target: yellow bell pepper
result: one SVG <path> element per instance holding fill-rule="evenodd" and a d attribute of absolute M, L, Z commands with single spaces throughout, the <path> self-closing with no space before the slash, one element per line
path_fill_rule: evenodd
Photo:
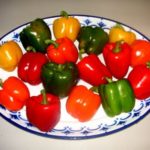
<path fill-rule="evenodd" d="M 13 71 L 16 67 L 18 64 L 23 54 L 21 49 L 19 45 L 14 41 L 10 40 L 12 41 L 8 41 L 1 45 L 0 46 L 0 68 L 4 69 L 6 71 Z"/>
<path fill-rule="evenodd" d="M 112 42 L 123 41 L 128 43 L 129 44 L 134 43 L 132 42 L 136 39 L 136 35 L 132 32 L 130 31 L 126 31 L 121 25 L 117 24 L 117 25 L 111 28 L 109 34 L 109 41 Z"/>
<path fill-rule="evenodd" d="M 80 28 L 80 23 L 78 19 L 70 16 L 69 18 L 68 14 L 64 11 L 61 12 L 62 17 L 55 20 L 54 19 L 53 26 L 53 32 L 56 39 L 64 37 L 68 37 L 69 38 L 73 41 L 75 41 L 79 32 Z"/>

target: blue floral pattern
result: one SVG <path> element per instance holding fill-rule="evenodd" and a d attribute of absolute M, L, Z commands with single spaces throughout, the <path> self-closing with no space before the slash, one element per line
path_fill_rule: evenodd
<path fill-rule="evenodd" d="M 20 34 L 15 32 L 13 34 L 15 35 L 12 36 L 12 40 L 17 41 L 15 42 L 20 42 L 19 35 Z"/>
<path fill-rule="evenodd" d="M 142 101 L 138 101 L 137 99 L 135 107 L 130 113 L 124 113 L 116 117 L 112 118 L 110 118 L 106 116 L 103 117 L 103 120 L 101 117 L 96 119 L 96 121 L 92 120 L 86 123 L 81 123 L 75 120 L 75 124 L 70 121 L 61 122 L 52 130 L 50 132 L 44 133 L 40 131 L 36 128 L 27 120 L 25 111 L 23 108 L 21 111 L 15 112 L 8 111 L 6 108 L 1 105 L 0 106 L 0 116 L 1 116 L 8 121 L 13 124 L 20 128 L 29 132 L 43 136 L 54 138 L 65 139 L 83 139 L 99 137 L 111 134 L 124 129 L 136 123 L 142 119 L 148 114 L 149 114 L 150 106 L 150 101 L 149 97 L 148 99 Z M 116 21 L 115 21 L 100 17 L 76 15 L 73 16 L 77 18 L 78 18 L 82 26 L 98 26 L 102 28 L 108 32 L 110 28 L 116 24 Z M 27 24 L 19 27 L 13 30 L 5 35 L 1 38 L 0 39 L 0 44 L 1 44 L 9 40 L 15 40 L 21 47 L 21 43 L 19 38 L 19 34 L 20 32 Z M 120 23 L 124 26 L 129 30 L 135 32 L 138 39 L 141 39 L 150 40 L 142 34 L 136 30 L 124 24 Z M 53 20 L 57 17 L 52 17 L 50 18 L 45 18 L 46 23 L 48 24 L 51 29 L 52 29 Z M 0 71 L 2 74 L 3 72 L 3 77 L 8 76 L 8 74 L 5 74 L 1 69 Z M 17 75 L 17 73 L 13 71 L 13 75 Z M 35 92 L 35 89 L 31 91 Z"/>

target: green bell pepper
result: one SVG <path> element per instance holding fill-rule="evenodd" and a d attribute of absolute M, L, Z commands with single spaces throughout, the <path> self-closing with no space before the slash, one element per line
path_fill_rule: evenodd
<path fill-rule="evenodd" d="M 108 34 L 100 27 L 85 26 L 81 27 L 81 28 L 77 39 L 79 43 L 79 49 L 82 53 L 86 52 L 85 53 L 89 54 L 93 53 L 98 55 L 99 54 L 101 53 L 104 46 L 108 41 L 109 39 Z"/>
<path fill-rule="evenodd" d="M 46 49 L 48 45 L 47 45 L 45 41 L 49 39 L 51 39 L 51 33 L 50 29 L 47 24 L 43 21 L 44 20 L 39 18 L 35 20 L 30 23 L 30 25 L 29 25 L 20 32 L 20 39 L 23 45 L 26 50 L 30 50 L 31 49 L 39 52 L 46 53 Z"/>
<path fill-rule="evenodd" d="M 104 109 L 104 110 L 108 116 L 113 117 L 122 113 L 123 112 L 130 112 L 133 108 L 135 104 L 135 98 L 133 90 L 128 80 L 126 79 L 120 79 L 122 80 L 114 81 L 110 81 L 110 79 L 108 84 L 103 84 L 98 87 L 99 94 L 101 95 L 102 101 L 102 105 Z"/>
<path fill-rule="evenodd" d="M 64 97 L 68 95 L 72 87 L 77 84 L 78 78 L 78 71 L 76 65 L 74 63 L 70 62 L 63 64 L 57 64 L 53 62 L 49 62 L 44 65 L 43 64 L 41 75 L 42 81 L 46 91 L 54 94 L 61 97 Z"/>

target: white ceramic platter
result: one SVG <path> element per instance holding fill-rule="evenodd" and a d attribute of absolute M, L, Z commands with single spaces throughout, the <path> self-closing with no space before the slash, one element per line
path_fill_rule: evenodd
<path fill-rule="evenodd" d="M 99 109 L 95 116 L 89 121 L 85 123 L 81 123 L 77 120 L 73 119 L 69 114 L 68 115 L 65 108 L 66 98 L 65 98 L 61 100 L 61 117 L 60 121 L 55 127 L 52 131 L 45 133 L 40 131 L 29 123 L 26 117 L 25 109 L 24 107 L 21 111 L 15 112 L 8 111 L 8 110 L 1 106 L 0 107 L 0 116 L 12 124 L 28 132 L 47 137 L 51 138 L 64 139 L 86 139 L 104 136 L 107 135 L 123 130 L 134 124 L 138 122 L 142 119 L 149 113 L 150 107 L 150 100 L 149 98 L 145 100 L 142 101 L 136 100 L 136 104 L 132 112 L 128 113 L 123 113 L 120 115 L 113 118 L 111 118 L 107 117 L 103 110 L 102 105 Z M 86 25 L 95 26 L 99 26 L 103 28 L 106 32 L 109 32 L 110 28 L 118 23 L 120 23 L 125 29 L 129 31 L 129 30 L 135 33 L 138 39 L 142 39 L 149 40 L 148 38 L 138 31 L 126 25 L 119 22 L 117 22 L 113 20 L 101 17 L 94 16 L 80 15 L 72 15 L 79 20 L 82 26 L 88 26 Z M 25 52 L 19 38 L 19 34 L 22 30 L 25 27 L 30 23 L 26 23 L 26 24 L 20 26 L 12 30 L 0 38 L 0 44 L 9 40 L 14 40 L 18 43 L 25 53 Z M 37 86 L 32 86 L 28 84 L 26 84 L 30 90 L 31 94 L 31 96 L 40 94 L 40 90 L 42 89 L 42 84 L 41 84 Z M 13 76 L 11 75 L 17 76 L 17 74 L 16 70 L 12 72 L 7 72 L 3 70 L 0 69 L 0 73 L 1 77 L 0 78 L 4 80 L 9 76 Z M 44 18 L 44 20 L 48 25 L 52 32 L 52 25 L 54 20 L 60 16 L 52 16 L 54 17 L 50 17 Z M 83 84 L 89 87 L 90 85 L 80 80 L 78 84 Z M 76 42 L 76 46 L 78 46 L 78 43 Z M 102 56 L 100 55 L 100 60 Z"/>

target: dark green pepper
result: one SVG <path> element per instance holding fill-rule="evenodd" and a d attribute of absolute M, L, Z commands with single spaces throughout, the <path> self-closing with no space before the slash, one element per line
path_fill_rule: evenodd
<path fill-rule="evenodd" d="M 82 27 L 81 28 L 77 39 L 79 43 L 79 49 L 82 53 L 86 52 L 85 53 L 89 54 L 93 53 L 98 55 L 99 54 L 102 52 L 104 46 L 108 41 L 109 40 L 108 35 L 101 27 L 84 26 Z"/>
<path fill-rule="evenodd" d="M 78 72 L 77 68 L 75 64 L 71 62 L 63 64 L 58 64 L 51 62 L 50 62 L 43 65 L 42 70 L 42 74 L 41 72 L 42 77 L 42 81 L 46 91 L 54 94 L 61 97 L 64 97 L 68 95 L 72 87 L 77 84 L 78 78 Z"/>
<path fill-rule="evenodd" d="M 25 28 L 24 28 L 20 34 L 20 39 L 23 45 L 26 50 L 33 49 L 36 51 L 44 53 L 46 53 L 46 49 L 48 45 L 47 45 L 45 41 L 49 39 L 51 39 L 51 33 L 50 29 L 47 24 L 43 21 L 44 20 L 39 18 L 35 20 L 30 23 L 30 25 L 29 25 Z"/>
<path fill-rule="evenodd" d="M 98 89 L 102 99 L 102 105 L 105 111 L 108 116 L 113 117 L 122 113 L 123 112 L 130 112 L 133 108 L 135 104 L 135 98 L 133 90 L 128 80 L 126 79 L 120 79 L 122 80 L 114 81 L 108 81 L 111 83 L 105 84 L 100 85 Z"/>

